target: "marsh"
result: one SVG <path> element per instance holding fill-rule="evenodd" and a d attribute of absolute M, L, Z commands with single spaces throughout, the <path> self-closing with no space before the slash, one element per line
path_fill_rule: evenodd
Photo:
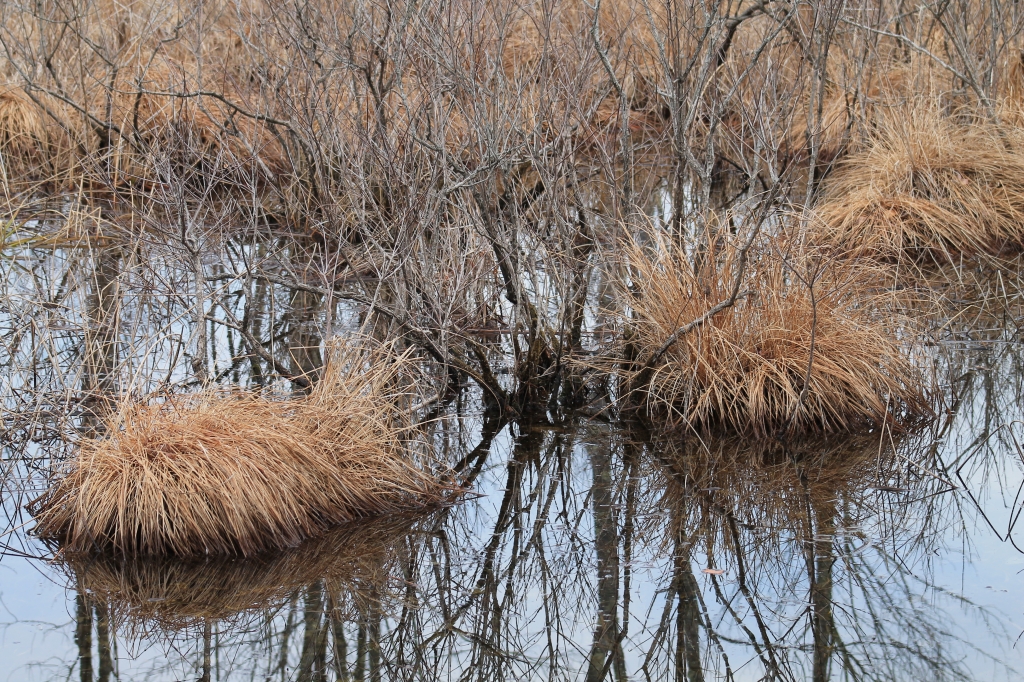
<path fill-rule="evenodd" d="M 594 3 L 319 1 L 41 0 L 0 6 L 0 373 L 3 523 L 1 676 L 6 679 L 557 680 L 1017 679 L 1021 673 L 1024 454 L 1021 260 L 1024 218 L 1024 16 L 1016 5 L 962 0 L 906 6 L 901 3 L 598 0 Z"/>

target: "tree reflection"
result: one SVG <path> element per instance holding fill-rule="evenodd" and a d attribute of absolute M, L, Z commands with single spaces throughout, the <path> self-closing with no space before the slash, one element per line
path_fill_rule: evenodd
<path fill-rule="evenodd" d="M 691 541 L 680 531 L 676 536 L 673 554 L 673 582 L 671 591 L 678 601 L 676 608 L 676 633 L 677 639 L 675 654 L 676 680 L 689 682 L 703 682 L 704 678 L 700 644 L 700 630 L 704 625 L 701 618 L 700 589 L 691 566 Z"/>
<path fill-rule="evenodd" d="M 1019 320 L 1019 305 L 1000 295 L 979 294 L 989 305 L 1006 300 L 1006 309 L 984 310 L 955 293 L 930 352 L 947 403 L 927 433 L 768 444 L 690 434 L 655 439 L 630 424 L 572 419 L 510 423 L 495 403 L 459 387 L 458 372 L 437 371 L 438 399 L 417 435 L 434 445 L 470 494 L 466 502 L 425 519 L 385 519 L 345 529 L 278 556 L 247 561 L 119 562 L 110 557 L 66 557 L 72 595 L 62 678 L 109 681 L 131 663 L 138 679 L 439 680 L 814 679 L 959 679 L 1017 637 L 997 617 L 931 583 L 930 558 L 957 528 L 967 546 L 975 539 L 967 530 L 973 513 L 1002 540 L 1013 543 L 1023 497 L 1018 489 L 1024 373 L 1018 330 L 1008 331 L 1007 320 Z M 39 472 L 68 451 L 66 435 L 99 430 L 110 396 L 120 389 L 146 395 L 195 389 L 196 376 L 248 385 L 315 375 L 322 362 L 320 344 L 334 330 L 361 324 L 382 337 L 393 331 L 392 322 L 367 315 L 365 307 L 332 298 L 337 270 L 315 239 L 220 239 L 211 225 L 206 261 L 185 262 L 180 251 L 127 237 L 121 248 L 27 250 L 4 281 L 11 325 L 3 331 L 5 484 L 16 460 Z M 610 279 L 596 277 L 597 297 L 589 297 L 582 273 L 574 286 L 572 346 L 584 348 L 588 328 L 612 336 Z M 31 486 L 9 485 L 10 529 Z M 520 342 L 496 334 L 478 342 L 481 350 Z M 200 307 L 180 294 L 204 277 Z M 493 362 L 494 375 L 510 378 L 515 369 Z M 582 392 L 566 374 L 563 394 Z M 956 629 L 970 618 L 975 632 Z M 588 323 L 592 298 L 597 324 Z"/>
<path fill-rule="evenodd" d="M 78 649 L 78 662 L 81 682 L 92 682 L 94 678 L 92 652 L 92 608 L 87 597 L 79 591 L 75 598 L 75 643 Z"/>
<path fill-rule="evenodd" d="M 597 600 L 597 615 L 593 641 L 589 658 L 586 682 L 597 682 L 604 679 L 609 669 L 614 672 L 614 680 L 626 679 L 624 655 L 622 649 L 622 631 L 619 624 L 618 612 L 620 603 L 619 521 L 616 510 L 611 449 L 607 441 L 597 438 L 595 442 L 588 445 L 593 475 L 591 498 L 594 532 L 594 548 L 596 556 Z"/>
<path fill-rule="evenodd" d="M 341 544 L 328 538 L 277 558 L 201 566 L 74 564 L 75 580 L 99 602 L 108 605 L 109 621 L 126 638 L 170 638 L 176 651 L 194 651 L 196 675 L 208 675 L 220 651 L 235 664 L 234 674 L 284 680 L 601 679 L 816 679 L 962 679 L 971 677 L 965 654 L 985 658 L 950 629 L 948 610 L 966 610 L 984 622 L 992 638 L 1007 637 L 997 621 L 964 601 L 931 589 L 922 561 L 937 518 L 916 517 L 909 502 L 924 496 L 941 497 L 942 484 L 906 463 L 915 450 L 931 444 L 926 436 L 883 437 L 766 445 L 731 439 L 652 442 L 597 423 L 572 428 L 518 427 L 498 433 L 494 422 L 484 442 L 466 443 L 461 468 L 485 496 L 406 525 L 356 525 Z M 463 442 L 459 423 L 442 420 L 430 426 L 451 442 Z M 95 672 L 80 625 L 83 668 Z"/>

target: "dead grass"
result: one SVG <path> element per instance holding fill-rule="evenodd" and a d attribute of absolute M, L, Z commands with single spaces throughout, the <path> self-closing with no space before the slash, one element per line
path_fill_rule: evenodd
<path fill-rule="evenodd" d="M 907 344 L 901 340 L 902 324 L 885 293 L 877 293 L 880 280 L 873 271 L 842 260 L 828 260 L 820 253 L 799 249 L 786 250 L 782 243 L 764 241 L 749 261 L 741 289 L 748 292 L 734 304 L 678 340 L 654 367 L 649 381 L 638 389 L 648 414 L 678 427 L 717 428 L 763 436 L 793 431 L 814 432 L 849 431 L 886 423 L 903 424 L 930 412 L 921 376 L 907 357 Z M 655 241 L 655 246 L 626 245 L 635 292 L 632 340 L 639 358 L 650 358 L 672 333 L 728 298 L 737 272 L 738 246 L 720 241 L 718 266 L 705 267 L 697 274 L 690 256 L 671 243 Z"/>
<path fill-rule="evenodd" d="M 333 525 L 364 517 L 440 504 L 450 491 L 425 471 L 427 463 L 416 461 L 403 440 L 402 416 L 396 405 L 395 380 L 409 360 L 380 351 L 368 352 L 354 344 L 336 347 L 322 378 L 309 396 L 298 400 L 271 400 L 246 391 L 211 391 L 148 405 L 125 401 L 107 426 L 107 437 L 83 442 L 75 459 L 58 474 L 47 494 L 33 508 L 40 537 L 61 542 L 67 551 L 111 550 L 126 554 L 252 554 L 293 546 Z"/>
<path fill-rule="evenodd" d="M 825 197 L 816 210 L 826 228 L 824 240 L 852 247 L 879 258 L 894 259 L 907 255 L 915 259 L 927 257 L 956 262 L 961 254 L 996 254 L 1010 247 L 1017 249 L 1024 245 L 1024 156 L 1021 152 L 1019 136 L 1011 130 L 976 122 L 959 122 L 926 106 L 909 106 L 898 109 L 881 122 L 874 138 L 864 151 L 848 156 L 828 182 Z"/>
<path fill-rule="evenodd" d="M 72 156 L 70 150 L 72 142 L 67 134 L 18 86 L 0 86 L 0 168 L 3 178 L 21 181 L 58 180 L 68 172 Z M 54 108 L 60 110 L 60 103 L 54 103 Z"/>
<path fill-rule="evenodd" d="M 114 86 L 110 115 L 113 123 L 120 131 L 132 131 L 117 138 L 112 160 L 122 181 L 154 180 L 153 156 L 163 156 L 179 166 L 179 172 L 201 176 L 205 180 L 240 181 L 253 175 L 256 168 L 271 176 L 286 173 L 288 165 L 280 145 L 265 126 L 245 117 L 232 117 L 232 110 L 213 97 L 180 97 L 182 91 L 199 91 L 202 87 L 184 64 L 166 60 L 149 66 L 126 69 Z M 225 84 L 218 84 L 225 97 L 231 101 L 245 102 L 244 94 Z"/>
<path fill-rule="evenodd" d="M 65 554 L 61 557 L 62 567 L 80 589 L 108 606 L 113 625 L 118 628 L 146 629 L 149 624 L 165 630 L 178 630 L 207 621 L 236 618 L 283 604 L 299 589 L 320 581 L 335 596 L 372 590 L 379 596 L 392 573 L 390 569 L 403 541 L 422 520 L 407 515 L 345 524 L 290 550 L 243 560 L 220 557 L 184 559 Z"/>
<path fill-rule="evenodd" d="M 137 3 L 129 11 L 119 4 L 96 0 L 77 29 L 94 49 L 62 52 L 54 62 L 54 80 L 47 95 L 37 88 L 36 94 L 82 142 L 77 168 L 86 184 L 108 185 L 111 169 L 116 183 L 144 186 L 162 181 L 153 160 L 179 153 L 182 167 L 226 185 L 242 184 L 251 176 L 284 184 L 311 171 L 310 151 L 290 138 L 295 128 L 312 137 L 308 142 L 353 144 L 378 119 L 341 71 L 322 78 L 303 60 L 295 61 L 295 48 L 274 2 L 236 2 L 213 11 L 197 34 L 186 40 L 177 20 L 192 11 L 189 4 Z M 561 118 L 578 116 L 578 105 L 589 111 L 584 137 L 615 125 L 617 106 L 603 69 L 592 62 L 588 32 L 593 19 L 591 9 L 570 4 L 552 6 L 549 14 L 525 5 L 497 21 L 469 6 L 457 4 L 440 13 L 427 9 L 409 25 L 423 36 L 449 31 L 451 69 L 466 80 L 494 78 L 499 64 L 481 63 L 475 51 L 498 49 L 502 74 L 524 81 L 512 100 L 475 98 L 472 107 L 515 108 L 522 128 L 543 130 L 553 140 Z M 616 62 L 623 62 L 621 79 L 634 108 L 649 114 L 660 107 L 655 38 L 642 6 L 621 0 L 604 0 L 601 12 L 601 38 L 614 47 Z M 434 54 L 414 46 L 395 85 L 401 96 L 389 95 L 376 104 L 382 117 L 402 128 L 417 120 L 409 106 L 436 95 Z M 304 15 L 327 35 L 346 36 L 351 63 L 372 63 L 382 46 L 364 34 L 357 16 L 367 8 L 315 2 L 305 6 Z M 476 114 L 457 104 L 446 118 L 442 134 L 453 153 L 476 142 L 471 132 Z M 550 98 L 548 79 L 580 87 L 572 96 Z M 22 16 L 25 26 L 9 26 L 10 37 L 32 45 L 31 20 Z M 38 161 L 36 150 L 18 146 L 10 152 L 27 163 Z M 24 98 L 25 111 L 39 120 L 47 119 L 43 109 Z M 91 87 L 78 83 L 82 73 L 88 73 Z M 539 81 L 534 72 L 541 68 L 552 69 Z M 61 107 L 61 96 L 74 102 L 74 107 Z M 656 116 L 644 116 L 645 122 L 660 122 Z M 661 32 L 664 19 L 654 18 Z M 319 162 L 341 162 L 329 156 Z M 592 106 L 605 99 L 607 107 Z"/>
<path fill-rule="evenodd" d="M 20 88 L 7 87 L 0 90 L 0 139 L 5 157 L 20 155 L 37 161 L 45 152 L 46 131 L 42 112 L 31 101 Z"/>

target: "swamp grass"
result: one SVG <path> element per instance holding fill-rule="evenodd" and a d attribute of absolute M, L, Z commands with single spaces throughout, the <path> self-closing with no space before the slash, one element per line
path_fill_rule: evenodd
<path fill-rule="evenodd" d="M 648 5 L 612 0 L 590 6 L 461 0 L 394 10 L 370 1 L 312 2 L 293 14 L 261 0 L 226 0 L 198 11 L 189 3 L 48 0 L 38 7 L 7 4 L 0 13 L 0 154 L 5 208 L 40 243 L 102 244 L 108 250 L 66 278 L 87 292 L 77 361 L 89 383 L 60 377 L 62 391 L 117 395 L 117 387 L 159 381 L 134 369 L 160 366 L 182 391 L 150 406 L 123 402 L 100 440 L 86 442 L 38 505 L 40 533 L 81 550 L 91 547 L 146 553 L 253 552 L 294 543 L 337 522 L 445 497 L 430 468 L 409 464 L 395 427 L 371 417 L 376 403 L 339 385 L 290 402 L 208 384 L 268 385 L 280 379 L 306 389 L 322 340 L 337 334 L 340 305 L 363 327 L 428 367 L 417 390 L 451 402 L 468 380 L 478 386 L 487 414 L 564 417 L 580 406 L 606 405 L 617 415 L 638 403 L 658 426 L 737 432 L 757 437 L 906 427 L 930 415 L 937 401 L 919 350 L 918 322 L 896 300 L 893 261 L 942 253 L 947 262 L 1011 249 L 1024 238 L 1018 102 L 1021 89 L 1020 16 L 966 0 L 958 17 L 984 16 L 984 22 L 953 25 L 915 20 L 904 36 L 888 29 L 909 19 L 888 5 L 866 19 L 861 7 L 724 3 L 708 19 L 702 3 Z M 26 350 L 18 333 L 11 338 L 10 367 L 40 367 L 53 359 L 45 338 Z M 13 293 L 55 312 L 67 287 L 59 281 Z M 166 314 L 141 345 L 130 325 Z M 742 265 L 736 235 L 762 234 Z M 218 367 L 217 339 L 232 335 L 228 368 Z M 266 310 L 284 305 L 285 322 L 266 324 Z M 11 384 L 38 386 L 26 371 Z M 981 52 L 962 49 L 967 35 Z"/>
<path fill-rule="evenodd" d="M 983 306 L 959 304 L 969 266 L 1009 275 L 1020 267 L 976 257 L 1014 250 L 1020 239 L 1017 147 L 1023 17 L 1013 5 L 929 2 L 912 15 L 892 3 L 630 2 L 307 2 L 288 8 L 263 0 L 161 1 L 44 0 L 0 5 L 0 187 L 12 237 L 57 246 L 100 245 L 69 258 L 5 245 L 2 308 L 14 320 L 0 347 L 10 373 L 3 437 L 54 488 L 39 502 L 41 533 L 64 551 L 81 586 L 115 602 L 114 618 L 169 627 L 204 621 L 208 654 L 212 621 L 248 608 L 306 599 L 308 641 L 321 642 L 322 591 L 305 563 L 355 595 L 394 554 L 360 544 L 365 519 L 337 531 L 354 542 L 334 546 L 330 528 L 353 517 L 425 508 L 454 499 L 436 442 L 466 444 L 462 426 L 481 416 L 486 436 L 473 451 L 442 450 L 483 491 L 491 467 L 508 468 L 496 519 L 423 539 L 422 563 L 402 567 L 402 609 L 387 628 L 358 619 L 371 672 L 403 660 L 438 678 L 465 662 L 481 676 L 536 675 L 545 662 L 521 655 L 539 641 L 515 598 L 544 588 L 552 676 L 585 647 L 571 623 L 596 622 L 587 675 L 625 677 L 628 595 L 642 543 L 671 546 L 644 666 L 653 676 L 696 675 L 715 654 L 718 628 L 735 647 L 768 618 L 747 659 L 779 657 L 828 678 L 828 663 L 870 678 L 876 645 L 931 673 L 966 667 L 940 637 L 947 623 L 880 571 L 877 586 L 896 625 L 887 639 L 855 623 L 842 656 L 829 646 L 845 612 L 829 628 L 823 590 L 791 572 L 833 563 L 835 498 L 856 499 L 872 483 L 882 439 L 936 413 L 960 380 L 937 379 L 921 343 L 952 317 L 972 334 L 1001 312 L 1002 281 L 985 290 Z M 286 401 L 275 396 L 308 388 L 328 339 L 360 328 L 424 368 L 413 388 L 457 424 L 428 444 L 413 436 L 401 380 L 353 401 L 329 368 L 311 394 Z M 636 467 L 635 447 L 600 434 L 572 467 L 570 423 L 577 407 L 621 425 L 638 404 L 656 433 L 678 442 L 673 480 L 648 524 L 636 518 L 637 490 L 660 486 L 659 469 Z M 722 580 L 702 619 L 693 580 L 707 580 L 690 549 L 712 535 L 742 564 L 741 542 L 766 524 L 768 570 L 747 569 L 748 586 Z M 172 395 L 142 404 L 126 400 L 70 463 L 35 446 L 73 443 L 89 412 L 127 388 Z M 505 462 L 491 455 L 492 426 L 531 419 L 552 431 L 546 455 L 517 437 Z M 759 231 L 745 267 L 738 263 L 738 239 Z M 566 487 L 592 469 L 591 490 Z M 678 334 L 647 372 L 636 370 Z M 595 542 L 584 539 L 590 505 Z M 921 527 L 896 522 L 893 537 Z M 306 539 L 297 552 L 267 555 Z"/>
<path fill-rule="evenodd" d="M 981 254 L 995 255 L 1024 247 L 1024 152 L 1020 130 L 1014 127 L 953 118 L 924 105 L 902 109 L 883 119 L 864 149 L 841 160 L 826 186 L 825 195 L 815 211 L 825 227 L 825 240 L 884 259 L 934 259 L 955 263 L 963 258 Z"/>
<path fill-rule="evenodd" d="M 410 362 L 409 357 L 378 350 L 370 353 L 350 344 L 335 347 L 321 378 L 307 396 L 290 400 L 273 400 L 248 391 L 215 389 L 145 405 L 125 399 L 110 419 L 102 436 L 82 441 L 74 458 L 57 473 L 48 490 L 33 506 L 36 535 L 59 542 L 65 552 L 111 551 L 121 554 L 160 555 L 251 554 L 290 547 L 337 524 L 364 517 L 433 507 L 446 501 L 454 492 L 407 443 L 394 382 Z"/>
<path fill-rule="evenodd" d="M 759 240 L 747 254 L 737 240 L 724 237 L 711 241 L 715 257 L 692 256 L 669 239 L 656 238 L 646 245 L 635 242 L 626 246 L 633 296 L 629 342 L 638 358 L 653 358 L 674 333 L 692 320 L 705 320 L 674 341 L 650 369 L 650 380 L 637 391 L 645 412 L 662 423 L 701 430 L 718 429 L 764 437 L 806 433 L 863 430 L 885 426 L 902 428 L 932 414 L 932 402 L 925 378 L 908 356 L 914 342 L 913 327 L 884 283 L 884 274 L 876 268 L 776 240 Z M 736 303 L 704 319 L 719 301 L 729 301 L 731 289 L 737 292 Z"/>

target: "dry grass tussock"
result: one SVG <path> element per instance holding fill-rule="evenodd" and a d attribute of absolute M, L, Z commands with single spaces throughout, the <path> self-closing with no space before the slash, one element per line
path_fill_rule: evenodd
<path fill-rule="evenodd" d="M 201 91 L 201 84 L 188 71 L 189 65 L 167 60 L 144 68 L 138 65 L 125 69 L 114 84 L 110 106 L 110 119 L 117 130 L 132 131 L 132 135 L 115 136 L 116 143 L 111 150 L 111 167 L 117 169 L 118 182 L 156 181 L 159 177 L 153 175 L 153 157 L 166 157 L 184 169 L 210 177 L 229 178 L 242 182 L 247 178 L 260 177 L 257 168 L 272 175 L 285 173 L 287 165 L 282 148 L 267 126 L 248 117 L 232 116 L 232 108 L 212 97 L 181 98 L 176 93 L 180 90 Z M 245 101 L 243 95 L 226 84 L 218 84 L 224 97 L 231 101 Z M 101 103 L 95 102 L 91 107 L 99 110 Z"/>
<path fill-rule="evenodd" d="M 750 253 L 738 301 L 679 339 L 652 368 L 650 379 L 637 389 L 650 416 L 690 428 L 716 428 L 758 435 L 798 432 L 849 431 L 882 424 L 906 424 L 930 412 L 920 373 L 911 362 L 901 338 L 906 323 L 894 312 L 893 301 L 879 288 L 880 277 L 873 271 L 844 260 L 831 260 L 805 248 L 786 252 L 783 244 L 765 240 Z M 719 239 L 717 265 L 695 268 L 691 255 L 661 239 L 652 246 L 626 245 L 635 293 L 632 338 L 639 358 L 650 358 L 675 331 L 729 298 L 738 271 L 739 247 Z"/>
<path fill-rule="evenodd" d="M 331 596 L 336 609 L 358 607 L 361 594 L 372 591 L 379 598 L 384 593 L 402 542 L 423 521 L 407 515 L 346 524 L 290 550 L 243 560 L 221 557 L 184 559 L 159 559 L 88 554 L 62 556 L 62 567 L 77 587 L 108 606 L 113 625 L 144 630 L 152 624 L 163 630 L 178 630 L 207 621 L 241 617 L 283 604 L 299 589 L 320 581 Z"/>
<path fill-rule="evenodd" d="M 54 179 L 54 176 L 66 174 L 71 156 L 72 138 L 54 122 L 20 87 L 0 84 L 0 165 L 0 172 L 4 177 L 11 176 L 26 179 Z"/>
<path fill-rule="evenodd" d="M 258 552 L 294 546 L 336 524 L 384 513 L 424 508 L 443 502 L 451 491 L 426 471 L 430 463 L 418 460 L 403 439 L 403 415 L 396 406 L 396 378 L 409 366 L 409 358 L 349 345 L 337 345 L 321 379 L 307 398 L 275 401 L 245 391 L 226 392 L 215 390 L 150 405 L 125 402 L 107 425 L 107 437 L 83 442 L 76 457 L 58 474 L 47 494 L 32 506 L 41 538 L 60 541 L 66 552 L 112 550 L 118 553 L 152 555 L 254 554 Z"/>
<path fill-rule="evenodd" d="M 977 122 L 963 123 L 921 106 L 902 109 L 881 122 L 872 141 L 865 149 L 848 157 L 832 175 L 817 211 L 825 228 L 824 240 L 856 248 L 877 257 L 893 260 L 905 255 L 918 259 L 924 257 L 956 262 L 962 254 L 994 254 L 1024 245 L 1024 155 L 1019 134 L 1008 128 Z"/>

